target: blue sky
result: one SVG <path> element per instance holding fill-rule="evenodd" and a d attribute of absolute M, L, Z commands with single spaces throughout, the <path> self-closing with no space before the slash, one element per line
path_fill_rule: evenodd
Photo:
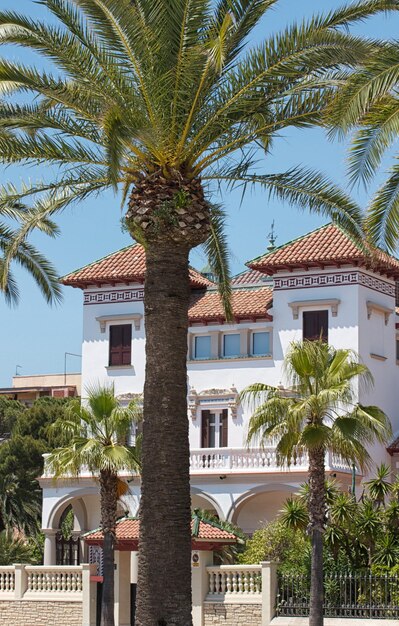
<path fill-rule="evenodd" d="M 63 372 L 65 351 L 80 354 L 82 335 L 82 291 L 65 287 L 63 301 L 59 306 L 49 307 L 44 301 L 35 285 L 24 272 L 16 271 L 22 298 L 17 308 L 9 308 L 0 295 L 0 386 L 9 386 L 18 364 L 20 375 Z M 68 211 L 58 219 L 62 234 L 55 240 L 35 236 L 34 241 L 53 262 L 62 275 L 131 243 L 129 236 L 121 232 L 120 225 L 121 212 L 120 199 L 109 193 L 100 198 L 88 200 Z M 274 219 L 278 245 L 325 223 L 320 218 L 299 211 L 277 201 L 271 201 L 261 192 L 248 193 L 242 205 L 240 193 L 224 193 L 222 200 L 229 213 L 228 231 L 235 273 L 242 270 L 245 261 L 262 253 L 268 244 L 267 234 Z M 324 171 L 332 180 L 346 187 L 345 167 L 346 147 L 343 143 L 330 143 L 321 130 L 288 131 L 276 142 L 274 152 L 264 164 L 268 171 L 283 171 L 297 164 L 301 164 Z M 298 18 L 341 6 L 342 2 L 335 0 L 280 0 L 254 32 L 253 43 L 258 42 L 269 33 L 277 31 Z M 383 38 L 396 37 L 399 30 L 399 15 L 385 17 L 381 15 L 355 27 L 355 33 Z M 46 174 L 43 168 L 0 168 L 1 183 L 11 180 L 16 183 L 22 178 L 35 180 Z M 17 10 L 35 17 L 46 18 L 45 9 L 31 0 L 0 0 L 1 9 Z M 0 54 L 32 64 L 36 62 L 36 57 L 23 50 L 6 48 Z M 353 190 L 352 195 L 365 205 L 371 191 Z M 80 371 L 80 362 L 78 358 L 68 357 L 68 371 Z M 191 261 L 200 269 L 205 265 L 205 258 L 195 251 Z"/>

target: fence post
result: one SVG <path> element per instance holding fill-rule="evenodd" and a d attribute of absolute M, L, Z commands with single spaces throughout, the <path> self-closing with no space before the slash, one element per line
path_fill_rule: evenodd
<path fill-rule="evenodd" d="M 203 626 L 204 620 L 204 602 L 208 592 L 209 582 L 207 570 L 207 566 L 213 565 L 213 552 L 209 551 L 194 551 L 192 554 L 192 614 L 193 626 Z"/>
<path fill-rule="evenodd" d="M 262 626 L 270 626 L 272 620 L 275 615 L 277 590 L 277 563 L 273 562 L 261 562 L 262 574 Z"/>
<path fill-rule="evenodd" d="M 27 574 L 25 570 L 25 564 L 13 564 L 15 576 L 14 589 L 14 595 L 16 600 L 21 600 L 23 597 L 27 589 Z"/>
<path fill-rule="evenodd" d="M 84 564 L 81 566 L 82 570 L 82 626 L 95 626 L 96 622 L 96 613 L 97 589 L 96 582 L 92 581 L 90 577 L 95 576 L 97 569 L 96 564 Z"/>

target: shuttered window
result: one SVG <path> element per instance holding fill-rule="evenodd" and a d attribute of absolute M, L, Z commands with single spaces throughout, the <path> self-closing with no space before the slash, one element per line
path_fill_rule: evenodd
<path fill-rule="evenodd" d="M 110 326 L 109 359 L 109 366 L 131 365 L 131 351 L 132 329 L 132 324 L 125 324 L 123 325 L 116 325 Z"/>
<path fill-rule="evenodd" d="M 312 340 L 317 340 L 321 338 L 323 341 L 328 342 L 328 310 L 323 310 L 321 311 L 307 311 L 303 312 L 303 339 Z"/>
<path fill-rule="evenodd" d="M 201 413 L 202 422 L 201 433 L 201 448 L 212 448 L 227 447 L 228 443 L 228 409 L 224 409 L 219 412 L 212 412 L 208 410 L 203 410 Z"/>

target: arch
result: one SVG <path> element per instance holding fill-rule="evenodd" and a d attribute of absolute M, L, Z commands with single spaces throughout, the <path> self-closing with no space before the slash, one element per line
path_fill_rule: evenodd
<path fill-rule="evenodd" d="M 220 520 L 226 520 L 225 516 L 218 502 L 211 496 L 198 488 L 192 487 L 191 490 L 191 495 L 197 496 L 203 499 L 212 506 L 215 510 Z"/>
<path fill-rule="evenodd" d="M 72 492 L 59 499 L 50 512 L 48 516 L 47 528 L 54 529 L 58 529 L 60 524 L 60 520 L 63 513 L 66 508 L 71 505 L 74 511 L 75 522 L 74 523 L 74 530 L 78 530 L 82 531 L 88 529 L 88 519 L 87 510 L 83 498 L 86 495 L 94 495 L 98 493 L 98 489 L 94 488 L 89 489 L 79 489 Z"/>

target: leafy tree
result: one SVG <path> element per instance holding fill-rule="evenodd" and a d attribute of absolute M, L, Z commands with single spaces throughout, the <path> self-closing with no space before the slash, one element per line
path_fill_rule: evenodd
<path fill-rule="evenodd" d="M 278 519 L 267 524 L 262 528 L 254 532 L 252 537 L 247 541 L 245 549 L 239 560 L 244 564 L 252 564 L 270 560 L 279 562 L 279 571 L 285 572 L 306 573 L 307 567 L 310 557 L 310 550 L 309 541 L 305 534 L 298 532 L 291 527 L 288 527 Z"/>
<path fill-rule="evenodd" d="M 221 184 L 245 188 L 257 184 L 269 195 L 332 218 L 359 238 L 361 214 L 357 206 L 322 174 L 299 167 L 273 175 L 257 161 L 270 153 L 275 139 L 288 127 L 302 128 L 319 123 L 336 82 L 329 80 L 337 68 L 354 66 L 378 45 L 350 35 L 347 26 L 383 9 L 398 9 L 398 0 L 363 0 L 289 27 L 249 50 L 246 46 L 250 33 L 277 0 L 171 0 L 42 0 L 57 21 L 54 26 L 10 12 L 0 13 L 0 44 L 18 44 L 53 62 L 56 72 L 44 72 L 17 62 L 3 59 L 0 63 L 0 88 L 6 96 L 0 107 L 0 156 L 3 162 L 58 165 L 56 177 L 17 189 L 9 185 L 0 188 L 0 205 L 30 204 L 38 222 L 74 203 L 108 189 L 122 189 L 122 202 L 129 201 L 125 223 L 132 236 L 146 247 L 145 315 L 146 319 L 146 375 L 144 403 L 141 532 L 137 621 L 144 626 L 162 622 L 185 626 L 191 621 L 190 554 L 191 550 L 186 357 L 189 296 L 189 250 L 203 243 L 219 286 L 227 317 L 231 317 L 228 255 L 224 233 L 224 213 L 212 193 Z M 23 235 L 18 235 L 4 257 L 7 265 Z M 28 102 L 18 96 L 27 93 Z"/>
<path fill-rule="evenodd" d="M 36 560 L 34 546 L 23 540 L 22 539 L 13 537 L 13 534 L 4 530 L 0 532 L 0 566 L 4 566 L 11 565 L 15 563 L 36 563 Z"/>
<path fill-rule="evenodd" d="M 82 466 L 87 467 L 100 482 L 101 525 L 104 537 L 103 544 L 103 586 L 101 616 L 101 626 L 111 626 L 114 622 L 114 547 L 118 497 L 127 493 L 127 484 L 117 477 L 119 472 L 138 468 L 138 462 L 135 449 L 126 444 L 131 425 L 139 411 L 135 411 L 133 403 L 130 403 L 129 408 L 121 408 L 114 394 L 114 388 L 111 386 L 88 389 L 87 404 L 82 404 L 78 401 L 71 403 L 68 408 L 67 418 L 56 421 L 53 428 L 67 438 L 68 442 L 64 447 L 56 448 L 48 458 L 49 469 L 53 471 L 55 477 L 68 476 L 78 476 Z"/>
<path fill-rule="evenodd" d="M 348 133 L 354 131 L 353 139 L 350 150 L 349 173 L 352 182 L 361 181 L 368 184 L 373 180 L 381 165 L 383 157 L 399 136 L 399 100 L 398 96 L 399 80 L 399 42 L 394 41 L 384 44 L 382 48 L 366 57 L 355 72 L 349 75 L 330 110 L 329 119 L 335 129 Z M 386 246 L 390 251 L 395 252 L 399 238 L 399 162 L 396 154 L 388 171 L 386 179 L 376 192 L 369 206 L 367 224 L 369 232 L 373 236 L 375 243 Z"/>
<path fill-rule="evenodd" d="M 15 422 L 17 418 L 18 414 L 26 410 L 24 405 L 18 401 L 14 400 L 4 397 L 0 397 L 0 437 L 9 437 L 12 430 Z"/>
<path fill-rule="evenodd" d="M 328 451 L 339 455 L 349 464 L 356 462 L 361 468 L 370 467 L 371 461 L 366 445 L 376 441 L 383 443 L 387 441 L 391 433 L 390 421 L 378 407 L 359 405 L 356 400 L 353 382 L 359 379 L 371 385 L 372 379 L 369 370 L 361 364 L 350 350 L 336 349 L 321 340 L 292 343 L 284 361 L 287 390 L 261 383 L 256 383 L 246 388 L 242 393 L 243 400 L 253 401 L 255 409 L 249 423 L 248 442 L 256 441 L 265 446 L 271 439 L 277 440 L 276 450 L 278 462 L 282 465 L 290 465 L 297 456 L 306 453 L 309 459 L 309 521 L 308 528 L 312 549 L 311 589 L 309 626 L 318 626 L 323 623 L 323 536 L 326 520 L 325 471 L 325 456 Z"/>

